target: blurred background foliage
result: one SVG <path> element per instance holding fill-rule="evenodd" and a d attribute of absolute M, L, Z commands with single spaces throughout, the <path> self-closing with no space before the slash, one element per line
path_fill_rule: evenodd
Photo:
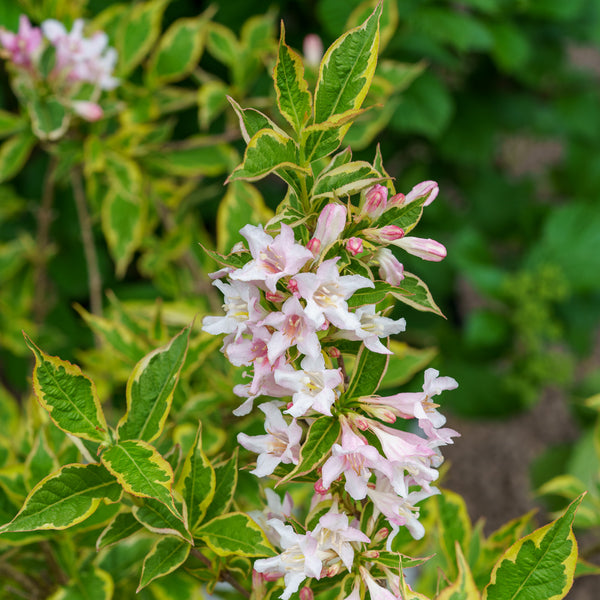
<path fill-rule="evenodd" d="M 570 447 L 556 468 L 576 463 L 593 437 L 591 410 L 582 400 L 600 389 L 597 346 L 600 317 L 600 0 L 401 0 L 385 3 L 380 62 L 366 105 L 375 105 L 350 130 L 346 139 L 357 159 L 371 160 L 379 142 L 387 171 L 396 178 L 396 188 L 405 191 L 424 179 L 438 180 L 441 196 L 428 209 L 420 235 L 442 241 L 450 250 L 444 264 L 419 264 L 418 270 L 447 316 L 446 321 L 425 313 L 409 312 L 406 342 L 418 348 L 439 348 L 435 366 L 460 382 L 460 392 L 448 397 L 448 408 L 462 417 L 504 418 L 529 408 L 549 385 L 563 390 L 583 431 L 581 441 Z M 106 120 L 84 125 L 55 142 L 44 141 L 16 161 L 4 142 L 0 154 L 0 393 L 18 397 L 26 393 L 31 362 L 20 332 L 25 328 L 48 352 L 82 362 L 95 379 L 124 383 L 128 370 L 154 343 L 163 342 L 194 316 L 219 306 L 206 274 L 216 268 L 199 244 L 227 251 L 242 224 L 266 222 L 286 191 L 275 177 L 256 187 L 242 182 L 223 187 L 227 174 L 238 164 L 244 147 L 236 118 L 225 96 L 268 113 L 274 104 L 270 75 L 277 45 L 279 18 L 285 21 L 287 43 L 301 51 L 305 34 L 318 33 L 326 47 L 350 25 L 357 24 L 374 3 L 351 0 L 198 2 L 185 0 L 121 3 L 103 0 L 0 2 L 0 24 L 16 31 L 19 13 L 26 12 L 35 23 L 54 17 L 68 24 L 83 14 L 94 29 L 105 29 L 120 54 L 118 74 L 123 81 L 105 103 Z M 174 40 L 168 32 L 185 18 L 194 19 L 189 64 L 160 63 L 159 52 Z M 5 116 L 19 111 L 6 71 L 0 63 L 0 136 L 9 141 L 22 134 L 23 120 Z M 96 282 L 90 280 L 89 244 L 82 242 L 80 199 L 84 196 L 97 267 Z M 218 364 L 214 392 L 231 395 L 229 377 Z M 136 25 L 149 4 L 160 17 L 141 30 Z M 194 397 L 193 418 L 209 398 Z M 198 364 L 204 364 L 207 349 L 198 342 Z M 94 347 L 94 334 L 104 346 Z"/>

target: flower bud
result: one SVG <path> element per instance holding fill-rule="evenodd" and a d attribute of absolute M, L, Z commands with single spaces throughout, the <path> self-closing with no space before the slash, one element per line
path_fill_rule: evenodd
<path fill-rule="evenodd" d="M 274 292 L 266 291 L 265 294 L 265 298 L 269 301 L 275 303 L 280 303 L 286 300 L 289 296 L 279 291 Z"/>
<path fill-rule="evenodd" d="M 92 122 L 96 121 L 102 118 L 104 114 L 102 109 L 97 103 L 86 101 L 72 101 L 71 106 L 75 112 L 85 120 Z"/>
<path fill-rule="evenodd" d="M 404 237 L 404 230 L 398 226 L 392 225 L 388 225 L 380 228 L 371 228 L 363 230 L 363 233 L 368 240 L 383 244 L 387 244 L 403 237 Z"/>
<path fill-rule="evenodd" d="M 334 347 L 329 347 L 327 351 L 330 357 L 333 358 L 339 358 L 341 355 L 341 353 L 338 348 Z"/>
<path fill-rule="evenodd" d="M 437 182 L 433 181 L 425 181 L 414 186 L 409 194 L 406 195 L 405 203 L 407 204 L 421 198 L 425 197 L 426 199 L 422 206 L 430 205 L 438 195 L 439 189 Z"/>
<path fill-rule="evenodd" d="M 379 276 L 391 285 L 398 287 L 404 278 L 403 269 L 403 265 L 396 258 L 390 250 L 386 248 L 382 248 L 375 254 L 375 259 L 379 264 Z"/>
<path fill-rule="evenodd" d="M 314 600 L 314 595 L 310 587 L 306 586 L 305 586 L 300 590 L 299 594 L 300 600 Z"/>
<path fill-rule="evenodd" d="M 397 193 L 389 199 L 388 204 L 388 208 L 395 207 L 397 207 L 403 205 L 406 199 L 404 194 L 402 193 Z"/>
<path fill-rule="evenodd" d="M 296 295 L 299 293 L 298 289 L 298 285 L 296 280 L 292 278 L 290 278 L 287 284 L 287 288 L 292 294 Z"/>
<path fill-rule="evenodd" d="M 321 242 L 318 238 L 314 237 L 307 243 L 306 247 L 307 247 L 312 253 L 314 257 L 316 257 L 320 254 L 321 246 Z"/>
<path fill-rule="evenodd" d="M 438 262 L 444 259 L 447 253 L 445 247 L 440 243 L 434 240 L 415 237 L 405 237 L 390 243 L 403 249 L 407 252 L 424 260 Z"/>
<path fill-rule="evenodd" d="M 376 544 L 380 543 L 386 539 L 388 539 L 387 538 L 389 534 L 389 529 L 386 527 L 384 527 L 379 530 L 376 533 L 373 537 L 373 543 Z"/>
<path fill-rule="evenodd" d="M 303 52 L 306 65 L 310 68 L 318 68 L 320 64 L 323 53 L 323 43 L 320 37 L 315 34 L 308 34 L 303 41 Z"/>
<path fill-rule="evenodd" d="M 324 577 L 333 577 L 339 574 L 343 568 L 343 564 L 340 560 L 322 571 L 321 576 Z"/>
<path fill-rule="evenodd" d="M 326 247 L 333 243 L 340 236 L 346 225 L 346 220 L 347 210 L 345 206 L 337 203 L 330 203 L 325 206 L 318 217 L 316 228 L 313 237 L 317 239 L 320 243 L 320 247 Z M 314 255 L 316 253 L 310 248 Z"/>
<path fill-rule="evenodd" d="M 329 490 L 325 488 L 324 489 L 322 477 L 315 482 L 314 487 L 316 493 L 320 495 L 325 495 L 328 491 Z"/>
<path fill-rule="evenodd" d="M 379 551 L 373 550 L 370 550 L 363 552 L 362 555 L 364 558 L 371 559 L 375 559 L 379 557 L 380 553 Z"/>
<path fill-rule="evenodd" d="M 361 214 L 366 214 L 372 219 L 377 219 L 385 211 L 387 204 L 388 188 L 379 184 L 375 185 L 366 192 L 364 203 L 361 210 Z"/>
<path fill-rule="evenodd" d="M 363 251 L 363 243 L 361 239 L 356 237 L 352 237 L 347 240 L 346 245 L 346 250 L 355 256 Z"/>

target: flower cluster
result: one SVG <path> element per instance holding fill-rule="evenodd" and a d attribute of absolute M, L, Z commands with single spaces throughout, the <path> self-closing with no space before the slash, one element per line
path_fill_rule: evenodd
<path fill-rule="evenodd" d="M 43 22 L 40 27 L 33 27 L 25 15 L 21 15 L 18 32 L 14 33 L 0 27 L 0 54 L 13 65 L 15 73 L 31 88 L 46 85 L 50 92 L 81 117 L 89 121 L 99 120 L 103 115 L 102 109 L 97 102 L 101 90 L 113 90 L 120 82 L 112 76 L 117 60 L 116 50 L 108 46 L 108 36 L 103 32 L 97 32 L 88 38 L 83 35 L 84 23 L 80 18 L 75 21 L 70 33 L 61 22 L 50 19 Z M 92 89 L 81 92 L 83 84 L 89 84 Z"/>
<path fill-rule="evenodd" d="M 406 236 L 398 226 L 377 224 L 387 210 L 419 200 L 425 206 L 437 196 L 437 183 L 424 181 L 405 196 L 399 193 L 388 200 L 388 188 L 378 184 L 366 191 L 358 207 L 334 202 L 322 207 L 305 245 L 296 240 L 292 226 L 282 222 L 276 236 L 257 226 L 247 225 L 240 232 L 247 242 L 247 249 L 241 244 L 219 272 L 213 274 L 214 284 L 224 295 L 224 315 L 204 317 L 202 329 L 211 334 L 225 334 L 222 351 L 233 365 L 247 367 L 247 383 L 235 386 L 234 393 L 245 400 L 233 413 L 246 416 L 259 396 L 269 399 L 258 406 L 265 416 L 265 435 L 238 434 L 239 444 L 258 455 L 254 475 L 271 477 L 280 465 L 299 465 L 307 438 L 306 431 L 317 419 L 330 418 L 338 421 L 340 434 L 323 457 L 316 479 L 314 505 L 332 505 L 312 530 L 300 533 L 284 521 L 290 514 L 276 510 L 260 520 L 270 539 L 283 550 L 277 557 L 255 561 L 255 570 L 269 580 L 284 577 L 284 600 L 297 591 L 304 578 L 318 579 L 334 576 L 344 568 L 352 572 L 356 549 L 362 552 L 359 567 L 365 569 L 366 559 L 384 539 L 389 552 L 395 534 L 404 526 L 418 540 L 424 533 L 416 503 L 439 492 L 433 485 L 443 458 L 439 449 L 458 434 L 447 427 L 431 398 L 458 385 L 432 368 L 426 371 L 423 391 L 383 397 L 374 395 L 347 398 L 348 379 L 338 346 L 363 347 L 374 354 L 390 354 L 386 338 L 405 330 L 405 319 L 390 319 L 373 303 L 355 301 L 355 293 L 376 288 L 375 278 L 352 273 L 352 259 L 367 268 L 378 267 L 381 280 L 398 288 L 404 277 L 403 266 L 387 246 L 392 245 L 427 260 L 442 260 L 446 249 L 436 241 Z M 369 501 L 374 506 L 368 529 L 361 532 L 356 519 Z M 396 426 L 402 421 L 418 424 L 410 432 Z M 382 520 L 387 523 L 382 537 L 374 528 Z"/>

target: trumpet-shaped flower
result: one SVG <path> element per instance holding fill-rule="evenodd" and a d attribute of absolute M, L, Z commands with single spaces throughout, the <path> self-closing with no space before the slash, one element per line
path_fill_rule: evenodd
<path fill-rule="evenodd" d="M 294 234 L 292 228 L 285 224 L 281 224 L 281 233 L 274 238 L 268 234 L 260 227 L 249 225 L 243 227 L 240 232 L 247 240 L 252 259 L 239 270 L 235 271 L 230 275 L 231 279 L 264 285 L 269 292 L 276 293 L 276 283 L 283 277 L 296 274 L 313 255 L 309 249 L 295 242 Z"/>
<path fill-rule="evenodd" d="M 265 425 L 266 435 L 250 436 L 244 433 L 238 433 L 238 442 L 247 449 L 258 454 L 257 465 L 252 472 L 258 477 L 270 475 L 280 463 L 288 464 L 290 463 L 297 464 L 299 455 L 299 443 L 302 436 L 302 430 L 294 418 L 290 424 L 286 423 L 279 409 L 279 402 L 269 402 L 258 406 L 266 416 Z"/>
<path fill-rule="evenodd" d="M 445 247 L 440 243 L 434 240 L 408 236 L 389 242 L 392 244 L 403 249 L 407 252 L 424 260 L 438 262 L 444 259 L 447 253 Z"/>
<path fill-rule="evenodd" d="M 336 241 L 346 226 L 346 220 L 347 210 L 345 206 L 337 203 L 330 203 L 325 206 L 318 217 L 316 228 L 312 239 L 320 240 L 320 249 L 325 248 Z"/>
<path fill-rule="evenodd" d="M 380 248 L 375 255 L 375 259 L 379 266 L 379 276 L 393 286 L 398 287 L 404 278 L 404 269 L 402 263 L 399 262 L 393 254 L 391 250 L 387 248 Z"/>
<path fill-rule="evenodd" d="M 367 287 L 374 288 L 374 283 L 365 277 L 358 275 L 340 276 L 336 263 L 339 258 L 334 258 L 322 262 L 315 273 L 301 273 L 295 276 L 299 293 L 306 301 L 305 313 L 313 322 L 316 328 L 320 328 L 328 320 L 337 327 L 344 329 L 355 329 L 360 323 L 355 315 L 349 312 L 346 300 L 358 289 Z"/>

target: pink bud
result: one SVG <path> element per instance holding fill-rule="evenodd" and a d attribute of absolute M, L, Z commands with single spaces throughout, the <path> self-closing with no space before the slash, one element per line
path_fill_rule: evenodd
<path fill-rule="evenodd" d="M 398 287 L 404 278 L 403 269 L 403 265 L 396 258 L 390 250 L 386 248 L 381 248 L 374 257 L 379 264 L 379 276 L 393 286 Z"/>
<path fill-rule="evenodd" d="M 409 194 L 407 194 L 405 202 L 407 204 L 421 198 L 425 197 L 426 199 L 423 205 L 424 206 L 431 204 L 438 195 L 439 189 L 437 182 L 433 181 L 425 181 L 414 186 Z"/>
<path fill-rule="evenodd" d="M 280 303 L 287 299 L 289 297 L 283 293 L 278 291 L 273 293 L 274 292 L 267 291 L 266 293 L 265 291 L 265 296 L 268 301 L 275 303 Z"/>
<path fill-rule="evenodd" d="M 331 347 L 329 348 L 328 349 L 328 353 L 330 357 L 334 358 L 338 358 L 341 356 L 341 352 L 335 347 Z"/>
<path fill-rule="evenodd" d="M 299 594 L 300 600 L 314 600 L 314 595 L 312 591 L 308 586 L 304 586 L 300 591 Z"/>
<path fill-rule="evenodd" d="M 367 191 L 361 213 L 367 215 L 372 219 L 377 219 L 385 211 L 387 203 L 388 188 L 379 184 L 377 184 Z"/>
<path fill-rule="evenodd" d="M 346 244 L 346 248 L 348 252 L 355 256 L 363 251 L 363 243 L 361 239 L 356 237 L 352 237 L 347 240 Z"/>
<path fill-rule="evenodd" d="M 377 532 L 373 538 L 373 543 L 377 544 L 384 540 L 388 537 L 389 533 L 389 529 L 386 527 L 384 527 L 377 531 Z"/>
<path fill-rule="evenodd" d="M 315 492 L 320 495 L 325 495 L 328 491 L 328 489 L 324 488 L 322 478 L 320 478 L 314 485 Z"/>
<path fill-rule="evenodd" d="M 379 551 L 373 550 L 369 550 L 362 553 L 362 557 L 370 559 L 375 559 L 379 557 L 380 553 Z"/>
<path fill-rule="evenodd" d="M 307 249 L 309 249 L 312 253 L 315 258 L 319 255 L 321 247 L 321 241 L 315 237 L 313 237 L 307 244 Z"/>
<path fill-rule="evenodd" d="M 337 203 L 330 203 L 325 206 L 318 217 L 316 228 L 313 237 L 320 241 L 320 247 L 327 247 L 339 238 L 346 225 L 346 220 L 347 210 L 345 206 Z"/>
<path fill-rule="evenodd" d="M 84 119 L 88 121 L 93 122 L 98 120 L 102 118 L 104 114 L 102 109 L 97 103 L 86 101 L 72 101 L 71 106 L 76 113 Z"/>
<path fill-rule="evenodd" d="M 287 288 L 292 294 L 296 295 L 299 293 L 298 290 L 298 285 L 296 280 L 292 278 L 290 278 L 287 284 Z"/>
<path fill-rule="evenodd" d="M 387 244 L 403 237 L 404 237 L 404 230 L 398 226 L 392 225 L 388 225 L 380 228 L 371 228 L 363 230 L 363 233 L 368 240 L 383 244 Z"/>
<path fill-rule="evenodd" d="M 333 577 L 340 573 L 344 567 L 342 562 L 338 561 L 332 565 L 327 568 L 323 569 L 321 573 L 321 577 Z"/>
<path fill-rule="evenodd" d="M 434 240 L 415 237 L 406 237 L 395 241 L 391 243 L 403 249 L 407 252 L 424 260 L 438 262 L 444 259 L 447 255 L 446 248 L 440 243 Z"/>
<path fill-rule="evenodd" d="M 405 195 L 401 193 L 397 193 L 389 199 L 388 206 L 388 207 L 401 206 L 405 201 Z"/>
<path fill-rule="evenodd" d="M 313 68 L 317 68 L 320 64 L 323 53 L 323 44 L 321 38 L 315 34 L 309 34 L 304 38 L 303 45 L 303 52 L 307 66 Z"/>

